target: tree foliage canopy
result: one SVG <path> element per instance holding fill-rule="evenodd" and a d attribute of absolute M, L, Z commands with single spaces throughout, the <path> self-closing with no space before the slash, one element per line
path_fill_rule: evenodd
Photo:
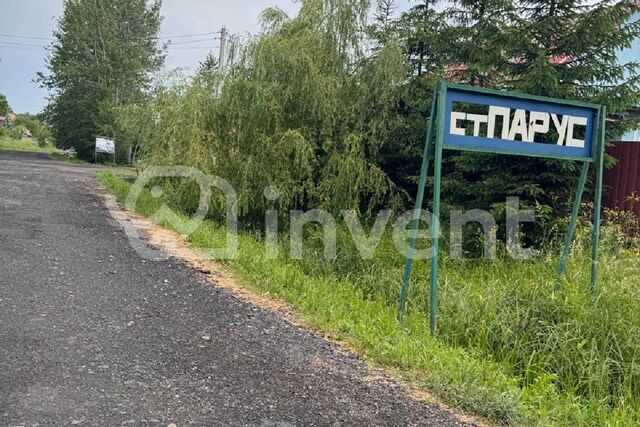
<path fill-rule="evenodd" d="M 9 111 L 11 111 L 9 104 L 5 95 L 4 94 L 0 94 L 0 114 L 1 116 L 5 116 L 7 115 Z"/>
<path fill-rule="evenodd" d="M 632 41 L 640 35 L 636 12 L 638 8 L 634 1 L 532 0 L 459 0 L 447 3 L 443 11 L 434 10 L 432 2 L 422 2 L 403 14 L 394 22 L 395 32 L 404 47 L 406 56 L 412 64 L 411 72 L 397 104 L 393 134 L 398 137 L 388 145 L 395 147 L 384 157 L 384 168 L 399 183 L 411 184 L 419 173 L 422 139 L 425 131 L 432 85 L 435 79 L 444 78 L 460 83 L 554 97 L 588 101 L 606 105 L 616 121 L 608 123 L 608 138 L 614 138 L 636 123 L 625 114 L 628 108 L 638 105 L 640 93 L 637 63 L 619 64 L 617 57 L 621 49 L 630 47 Z M 461 152 L 447 152 L 445 156 L 445 173 L 443 179 L 444 203 L 450 207 L 503 210 L 506 196 L 519 196 L 525 204 L 536 209 L 539 221 L 550 220 L 566 213 L 576 184 L 579 165 L 569 162 Z M 406 187 L 411 194 L 415 194 L 415 188 Z M 404 151 L 407 157 L 397 155 Z"/>
<path fill-rule="evenodd" d="M 331 210 L 352 209 L 367 213 L 377 206 L 401 204 L 402 193 L 378 165 L 381 148 L 385 143 L 395 97 L 406 75 L 406 67 L 400 45 L 392 39 L 371 56 L 366 55 L 362 36 L 367 26 L 368 0 L 309 0 L 303 2 L 300 13 L 292 19 L 276 8 L 268 9 L 262 15 L 263 33 L 234 52 L 235 60 L 225 71 L 211 72 L 211 63 L 205 64 L 192 80 L 183 85 L 158 88 L 154 104 L 145 107 L 152 110 L 147 114 L 125 114 L 130 120 L 127 129 L 140 128 L 137 117 L 156 117 L 146 122 L 153 130 L 143 132 L 148 138 L 142 144 L 144 162 L 158 164 L 187 164 L 227 179 L 239 193 L 239 209 L 241 213 L 258 215 L 267 204 L 262 191 L 271 184 L 280 190 L 279 205 L 288 208 L 324 207 Z"/>
<path fill-rule="evenodd" d="M 149 85 L 151 74 L 161 66 L 164 58 L 162 49 L 158 46 L 157 37 L 160 26 L 160 0 L 149 3 L 145 0 L 117 0 L 106 2 L 95 0 L 66 0 L 63 14 L 58 23 L 48 60 L 48 75 L 40 74 L 40 82 L 52 92 L 51 104 L 48 109 L 56 142 L 62 148 L 74 147 L 82 158 L 91 158 L 95 135 L 113 136 L 116 132 L 113 108 L 142 100 L 145 88 Z"/>
<path fill-rule="evenodd" d="M 604 1 L 594 5 L 580 0 L 491 0 L 450 2 L 444 10 L 434 8 L 434 2 L 424 1 L 394 18 L 394 1 L 381 1 L 371 21 L 369 0 L 303 0 L 298 16 L 290 17 L 277 7 L 265 10 L 261 16 L 263 32 L 245 44 L 232 43 L 226 69 L 220 71 L 214 58 L 206 59 L 194 77 L 178 85 L 160 85 L 155 91 L 153 103 L 137 102 L 121 112 L 118 121 L 122 138 L 140 146 L 145 164 L 188 164 L 228 179 L 240 194 L 240 211 L 257 217 L 268 204 L 261 193 L 269 184 L 280 188 L 279 206 L 286 208 L 356 209 L 364 215 L 379 207 L 402 207 L 414 195 L 434 82 L 443 78 L 469 84 L 602 103 L 621 118 L 628 107 L 638 104 L 637 64 L 618 64 L 616 54 L 638 36 L 638 23 L 628 21 L 637 8 L 630 1 Z M 450 206 L 500 209 L 507 195 L 518 195 L 544 218 L 554 209 L 566 210 L 575 182 L 576 164 L 539 159 L 520 159 L 468 153 L 455 153 L 445 156 L 445 200 Z M 610 131 L 619 133 L 631 123 L 621 119 Z"/>

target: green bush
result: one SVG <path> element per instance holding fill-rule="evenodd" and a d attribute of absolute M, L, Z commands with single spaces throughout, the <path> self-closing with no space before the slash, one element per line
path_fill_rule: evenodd
<path fill-rule="evenodd" d="M 26 128 L 24 126 L 20 125 L 17 125 L 9 127 L 8 134 L 9 137 L 15 139 L 20 140 L 23 138 L 24 132 Z"/>
<path fill-rule="evenodd" d="M 42 148 L 48 146 L 48 140 L 51 139 L 51 132 L 47 124 L 42 122 L 41 120 L 34 116 L 26 115 L 18 115 L 15 123 L 17 126 L 15 127 L 22 127 L 24 131 L 24 129 L 28 129 L 31 133 L 35 142 Z"/>

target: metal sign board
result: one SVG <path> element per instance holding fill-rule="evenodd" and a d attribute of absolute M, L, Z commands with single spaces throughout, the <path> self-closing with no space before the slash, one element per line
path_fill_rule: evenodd
<path fill-rule="evenodd" d="M 400 296 L 398 318 L 402 319 L 406 302 L 420 217 L 430 161 L 434 159 L 433 190 L 433 215 L 431 231 L 431 260 L 429 320 L 431 334 L 435 334 L 438 284 L 439 252 L 440 197 L 443 149 L 447 149 L 581 161 L 582 168 L 558 270 L 558 279 L 564 274 L 587 177 L 591 165 L 595 166 L 596 174 L 592 246 L 591 295 L 595 301 L 598 264 L 604 161 L 606 107 L 580 102 L 438 82 L 432 104 L 412 225 Z"/>
<path fill-rule="evenodd" d="M 443 148 L 562 159 L 581 160 L 592 160 L 595 134 L 595 125 L 598 118 L 598 106 L 557 100 L 552 101 L 539 97 L 513 95 L 503 92 L 469 90 L 450 87 L 446 92 Z"/>
<path fill-rule="evenodd" d="M 98 153 L 115 154 L 115 140 L 110 139 L 102 137 L 96 137 L 95 148 L 95 152 Z"/>

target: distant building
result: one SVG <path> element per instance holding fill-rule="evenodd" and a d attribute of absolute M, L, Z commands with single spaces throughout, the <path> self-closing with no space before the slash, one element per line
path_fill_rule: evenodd
<path fill-rule="evenodd" d="M 17 116 L 12 112 L 8 112 L 7 116 L 0 116 L 0 126 L 10 126 L 16 120 Z"/>

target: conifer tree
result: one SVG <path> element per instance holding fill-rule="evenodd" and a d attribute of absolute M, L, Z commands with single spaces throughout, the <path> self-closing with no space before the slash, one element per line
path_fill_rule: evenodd
<path fill-rule="evenodd" d="M 463 0 L 448 12 L 455 19 L 449 33 L 453 40 L 448 56 L 448 62 L 453 65 L 465 65 L 454 77 L 464 83 L 547 96 L 595 102 L 606 105 L 610 114 L 620 120 L 608 123 L 608 137 L 614 137 L 633 124 L 624 114 L 628 108 L 640 102 L 640 90 L 637 64 L 618 64 L 617 52 L 626 47 L 639 35 L 639 24 L 630 20 L 637 7 L 633 1 L 603 1 L 596 3 L 579 0 L 542 0 L 512 1 L 503 0 L 469 1 Z M 476 208 L 503 208 L 506 196 L 518 196 L 531 207 L 535 207 L 541 221 L 566 213 L 570 206 L 571 196 L 576 186 L 579 164 L 571 162 L 469 153 L 454 153 L 448 157 L 443 189 L 454 204 Z"/>
<path fill-rule="evenodd" d="M 442 35 L 446 28 L 446 16 L 434 8 L 435 1 L 426 0 L 421 2 L 397 17 L 387 18 L 387 28 L 392 28 L 392 35 L 399 40 L 409 65 L 407 79 L 398 92 L 394 107 L 394 114 L 390 121 L 387 140 L 382 148 L 380 160 L 381 166 L 396 184 L 413 197 L 417 190 L 417 177 L 420 172 L 425 135 L 435 83 L 437 79 L 443 76 L 444 58 L 447 38 Z M 390 35 L 383 37 L 378 33 L 373 35 L 378 44 L 384 44 Z"/>

